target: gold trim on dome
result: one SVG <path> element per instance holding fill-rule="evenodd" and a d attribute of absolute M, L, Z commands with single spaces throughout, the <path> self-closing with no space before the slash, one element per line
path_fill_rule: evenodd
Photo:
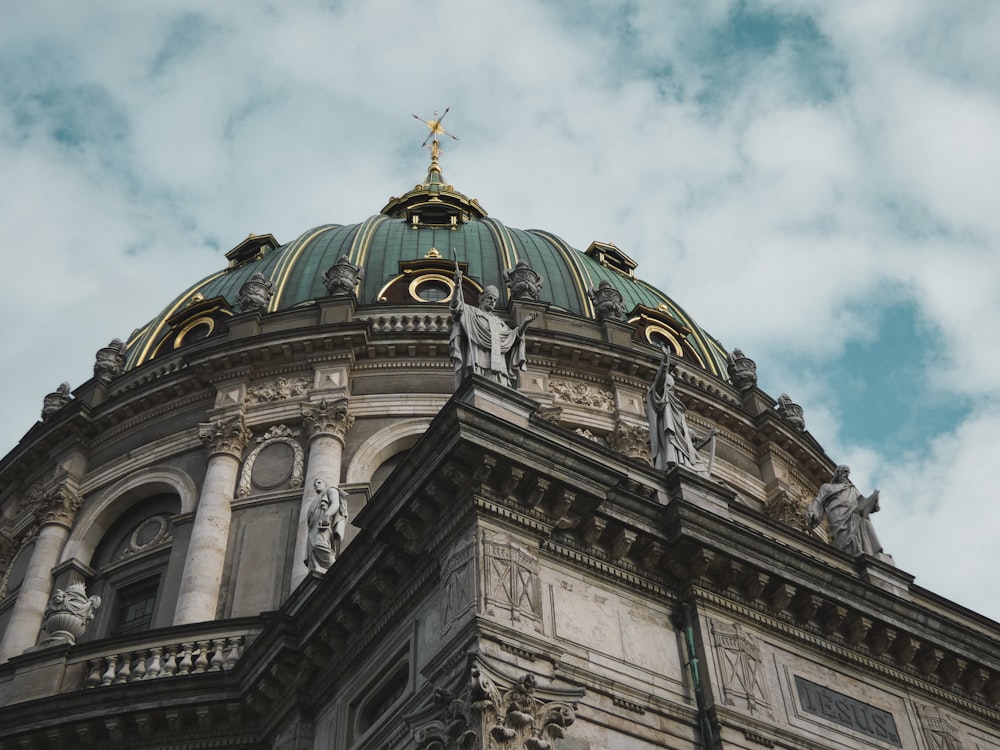
<path fill-rule="evenodd" d="M 142 349 L 135 362 L 134 366 L 139 366 L 154 356 L 161 347 L 161 343 L 158 339 L 161 333 L 167 326 L 167 321 L 175 315 L 181 309 L 195 303 L 194 296 L 200 296 L 204 300 L 204 295 L 195 290 L 201 288 L 227 273 L 228 268 L 198 282 L 177 299 L 174 305 L 162 314 L 154 327 L 147 327 L 144 333 L 148 333 L 146 340 L 142 345 Z"/>
<path fill-rule="evenodd" d="M 408 290 L 410 297 L 416 301 L 423 303 L 440 303 L 449 302 L 454 295 L 455 289 L 455 284 L 453 279 L 443 274 L 431 273 L 427 273 L 414 278 L 409 285 Z M 445 284 L 449 290 L 449 294 L 445 297 L 438 300 L 431 300 L 421 297 L 419 293 L 419 288 L 427 283 L 436 281 Z"/>
<path fill-rule="evenodd" d="M 174 338 L 173 347 L 175 349 L 179 348 L 184 344 L 184 339 L 189 332 L 203 324 L 208 324 L 208 331 L 204 338 L 211 336 L 214 331 L 215 325 L 215 320 L 207 316 L 199 316 L 186 324 L 178 333 Z"/>
<path fill-rule="evenodd" d="M 680 342 L 677 338 L 674 333 L 667 329 L 666 327 L 654 324 L 650 324 L 645 327 L 643 334 L 647 342 L 653 346 L 659 348 L 661 342 L 653 341 L 653 334 L 659 334 L 668 340 L 673 350 L 673 354 L 679 357 L 683 356 L 684 350 Z"/>

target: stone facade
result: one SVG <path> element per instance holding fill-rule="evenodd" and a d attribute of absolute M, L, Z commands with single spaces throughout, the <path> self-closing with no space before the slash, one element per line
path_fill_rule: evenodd
<path fill-rule="evenodd" d="M 806 529 L 805 508 L 835 466 L 819 445 L 752 386 L 737 387 L 687 359 L 679 361 L 675 385 L 698 432 L 718 431 L 714 469 L 708 478 L 677 466 L 652 468 L 642 399 L 661 355 L 630 336 L 617 316 L 586 320 L 533 298 L 512 302 L 511 321 L 538 313 L 528 333 L 528 367 L 516 391 L 470 375 L 454 390 L 446 302 L 421 306 L 361 305 L 354 294 L 338 293 L 275 315 L 259 307 L 232 317 L 217 343 L 168 352 L 138 367 L 85 383 L 0 464 L 0 747 L 223 747 L 286 750 L 725 748 L 997 748 L 1000 740 L 1000 626 L 940 600 L 882 557 L 847 555 L 831 546 L 825 528 Z M 305 569 L 303 519 L 316 477 L 347 492 L 349 509 L 343 549 L 326 574 Z M 102 602 L 74 644 L 46 642 L 45 612 L 55 593 L 84 589 Z"/>

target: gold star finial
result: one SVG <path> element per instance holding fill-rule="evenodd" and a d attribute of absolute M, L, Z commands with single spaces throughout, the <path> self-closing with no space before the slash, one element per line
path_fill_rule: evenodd
<path fill-rule="evenodd" d="M 448 132 L 440 124 L 449 111 L 451 107 L 447 107 L 439 117 L 435 110 L 434 119 L 426 120 L 415 114 L 411 115 L 422 122 L 429 128 L 430 132 L 420 147 L 427 147 L 429 141 L 432 157 L 432 165 L 436 165 L 440 155 L 440 143 L 438 137 L 440 135 L 446 135 L 457 141 L 458 137 Z"/>

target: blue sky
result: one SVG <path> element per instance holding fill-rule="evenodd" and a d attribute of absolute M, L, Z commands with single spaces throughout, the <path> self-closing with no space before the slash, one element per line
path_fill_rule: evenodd
<path fill-rule="evenodd" d="M 875 3 L 781 2 L 508 2 L 503 4 L 272 2 L 55 3 L 4 3 L 0 45 L 0 222 L 7 240 L 8 276 L 0 306 L 7 322 L 0 373 L 7 390 L 0 450 L 11 448 L 37 418 L 43 396 L 65 379 L 76 387 L 90 376 L 95 350 L 147 321 L 187 284 L 223 266 L 223 254 L 251 232 L 271 232 L 285 243 L 315 224 L 359 222 L 419 180 L 425 170 L 424 133 L 411 117 L 451 106 L 448 125 L 462 140 L 444 144 L 447 179 L 511 227 L 547 229 L 582 249 L 595 240 L 613 242 L 639 261 L 638 275 L 665 290 L 728 348 L 739 347 L 758 362 L 761 385 L 774 396 L 786 391 L 805 408 L 806 425 L 835 461 L 850 463 L 861 489 L 881 488 L 878 533 L 899 567 L 917 576 L 917 583 L 997 619 L 1000 515 L 990 489 L 1000 440 L 1000 186 L 1000 6 L 992 2 L 885 0 Z"/>

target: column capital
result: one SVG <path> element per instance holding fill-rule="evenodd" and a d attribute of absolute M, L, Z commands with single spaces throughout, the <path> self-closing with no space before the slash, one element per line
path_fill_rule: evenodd
<path fill-rule="evenodd" d="M 71 528 L 76 515 L 83 503 L 82 497 L 72 488 L 65 481 L 42 495 L 40 503 L 36 510 L 36 516 L 39 526 L 56 524 Z"/>
<path fill-rule="evenodd" d="M 238 414 L 234 417 L 222 418 L 206 423 L 199 424 L 199 436 L 210 456 L 220 453 L 224 453 L 240 459 L 244 448 L 252 438 L 252 433 L 245 425 L 242 414 Z"/>
<path fill-rule="evenodd" d="M 302 405 L 301 409 L 304 425 L 311 438 L 323 435 L 331 435 L 342 441 L 356 419 L 348 412 L 349 398 L 341 397 L 330 401 L 325 398 L 316 404 Z"/>

